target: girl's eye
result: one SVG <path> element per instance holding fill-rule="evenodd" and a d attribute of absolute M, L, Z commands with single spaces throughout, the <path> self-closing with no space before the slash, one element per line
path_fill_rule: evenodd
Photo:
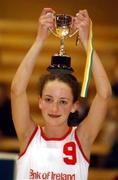
<path fill-rule="evenodd" d="M 63 105 L 69 104 L 68 103 L 68 102 L 64 100 L 60 100 L 60 102 L 59 103 Z"/>
<path fill-rule="evenodd" d="M 50 98 L 46 98 L 44 99 L 46 103 L 47 101 L 48 103 L 52 102 L 52 99 Z"/>

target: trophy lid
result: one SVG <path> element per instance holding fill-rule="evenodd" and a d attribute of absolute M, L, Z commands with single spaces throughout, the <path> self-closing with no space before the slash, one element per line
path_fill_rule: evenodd
<path fill-rule="evenodd" d="M 75 71 L 73 69 L 71 66 L 71 58 L 69 56 L 65 55 L 62 56 L 58 55 L 54 55 L 53 57 L 52 55 L 51 64 L 47 69 L 49 72 L 54 73 L 65 73 L 65 74 L 69 73 L 69 74 Z"/>

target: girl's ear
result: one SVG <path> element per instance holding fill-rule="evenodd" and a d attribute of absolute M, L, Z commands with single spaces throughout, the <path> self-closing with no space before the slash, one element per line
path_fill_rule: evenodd
<path fill-rule="evenodd" d="M 78 110 L 80 105 L 79 100 L 75 102 L 72 107 L 71 112 L 72 113 L 73 113 Z"/>
<path fill-rule="evenodd" d="M 39 95 L 38 99 L 38 103 L 39 109 L 42 109 L 42 99 Z"/>

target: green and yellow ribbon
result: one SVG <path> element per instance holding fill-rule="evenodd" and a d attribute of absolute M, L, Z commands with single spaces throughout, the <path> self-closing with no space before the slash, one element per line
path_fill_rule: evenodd
<path fill-rule="evenodd" d="M 93 54 L 94 50 L 93 45 L 93 36 L 92 25 L 92 21 L 90 21 L 90 29 L 88 43 L 87 56 L 85 68 L 84 74 L 84 78 L 83 80 L 81 92 L 81 97 L 86 97 L 87 95 L 89 85 L 90 81 L 90 77 L 92 65 Z"/>

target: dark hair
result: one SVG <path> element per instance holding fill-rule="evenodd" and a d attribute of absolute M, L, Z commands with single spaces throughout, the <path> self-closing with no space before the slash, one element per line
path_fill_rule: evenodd
<path fill-rule="evenodd" d="M 45 84 L 50 81 L 58 80 L 65 83 L 71 88 L 73 97 L 73 103 L 77 101 L 79 99 L 80 95 L 80 88 L 81 90 L 80 84 L 76 78 L 72 74 L 68 74 L 54 73 L 48 73 L 43 75 L 42 75 L 39 80 L 39 95 L 42 96 L 42 94 Z M 76 126 L 80 123 L 78 111 L 77 111 L 73 113 L 70 113 L 68 120 L 68 126 Z"/>
<path fill-rule="evenodd" d="M 2 91 L 6 91 L 7 90 L 7 86 L 4 82 L 0 82 L 0 90 Z"/>

